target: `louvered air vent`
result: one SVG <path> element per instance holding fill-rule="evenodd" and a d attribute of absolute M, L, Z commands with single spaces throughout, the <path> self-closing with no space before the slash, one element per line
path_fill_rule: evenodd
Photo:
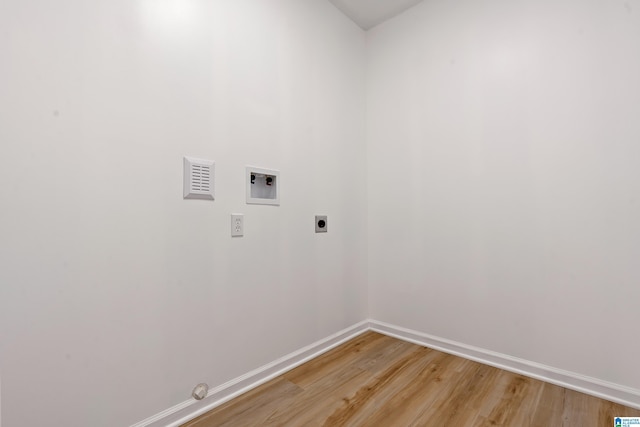
<path fill-rule="evenodd" d="M 215 163 L 212 161 L 188 157 L 184 157 L 184 185 L 183 196 L 187 199 L 214 199 L 214 181 Z"/>

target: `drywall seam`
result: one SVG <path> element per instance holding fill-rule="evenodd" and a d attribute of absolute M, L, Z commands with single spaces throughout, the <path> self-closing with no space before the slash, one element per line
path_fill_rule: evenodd
<path fill-rule="evenodd" d="M 433 349 L 508 371 L 547 382 L 637 409 L 640 409 L 640 390 L 586 376 L 503 354 L 434 336 L 382 322 L 370 320 L 370 329 L 376 332 Z"/>
<path fill-rule="evenodd" d="M 250 390 L 342 344 L 369 330 L 369 322 L 365 320 L 294 352 L 210 390 L 206 398 L 200 401 L 190 399 L 133 425 L 130 427 L 177 427 Z"/>

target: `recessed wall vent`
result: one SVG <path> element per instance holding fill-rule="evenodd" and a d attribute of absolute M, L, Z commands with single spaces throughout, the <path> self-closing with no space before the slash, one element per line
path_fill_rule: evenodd
<path fill-rule="evenodd" d="M 215 163 L 212 161 L 188 157 L 184 157 L 184 180 L 183 197 L 186 199 L 201 199 L 214 200 L 214 183 Z"/>

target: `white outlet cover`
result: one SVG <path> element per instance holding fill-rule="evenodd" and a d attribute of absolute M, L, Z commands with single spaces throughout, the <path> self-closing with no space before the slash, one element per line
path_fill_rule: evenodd
<path fill-rule="evenodd" d="M 231 214 L 231 237 L 240 237 L 244 235 L 244 214 Z"/>
<path fill-rule="evenodd" d="M 198 199 L 215 200 L 215 162 L 207 160 L 189 157 L 185 156 L 183 163 L 184 167 L 183 188 L 183 197 L 186 199 Z"/>

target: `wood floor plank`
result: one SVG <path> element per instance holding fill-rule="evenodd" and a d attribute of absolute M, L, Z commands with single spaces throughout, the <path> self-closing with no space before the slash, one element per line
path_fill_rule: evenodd
<path fill-rule="evenodd" d="M 567 390 L 559 386 L 548 383 L 541 382 L 542 384 L 539 390 L 537 398 L 535 400 L 535 406 L 532 410 L 530 426 L 539 426 L 560 427 L 564 424 L 563 416 L 565 393 Z"/>
<path fill-rule="evenodd" d="M 359 389 L 343 399 L 342 405 L 327 418 L 325 425 L 362 425 L 368 414 L 385 404 L 390 399 L 405 385 L 412 380 L 435 355 L 433 351 L 425 348 L 414 348 L 405 353 L 393 363 L 388 362 L 386 368 L 377 374 Z"/>
<path fill-rule="evenodd" d="M 392 338 L 386 337 L 390 340 L 384 342 L 384 346 L 380 347 L 361 358 L 357 366 L 374 374 L 378 374 L 384 371 L 388 367 L 390 362 L 392 363 L 402 357 L 407 353 L 416 349 L 415 345 Z"/>
<path fill-rule="evenodd" d="M 342 375 L 338 378 L 328 377 L 320 381 L 312 388 L 305 390 L 298 400 L 285 407 L 282 407 L 265 421 L 263 425 L 278 426 L 291 425 L 319 426 L 341 405 L 341 396 L 348 394 L 350 390 L 358 389 L 371 378 L 371 374 L 356 367 L 354 367 L 346 371 L 342 371 Z"/>
<path fill-rule="evenodd" d="M 250 391 L 243 395 L 241 399 L 234 399 L 211 411 L 199 418 L 184 425 L 183 427 L 206 426 L 230 426 L 237 425 L 237 419 L 253 420 L 249 424 L 260 425 L 261 422 L 269 418 L 269 416 L 279 408 L 283 406 L 288 406 L 294 397 L 302 391 L 302 389 L 290 382 L 280 377 Z"/>
<path fill-rule="evenodd" d="M 482 368 L 482 365 L 467 360 L 463 360 L 460 370 L 454 373 L 454 378 L 450 381 L 443 382 L 437 392 L 436 399 L 429 405 L 422 408 L 411 425 L 423 426 L 452 425 L 449 420 L 454 417 L 462 410 L 464 410 L 465 398 L 468 394 L 469 389 L 472 389 L 476 383 L 479 372 Z"/>
<path fill-rule="evenodd" d="M 363 425 L 405 425 L 411 425 L 415 420 L 419 409 L 431 405 L 438 395 L 442 383 L 452 380 L 451 376 L 456 375 L 454 365 L 464 363 L 463 359 L 453 357 L 440 352 L 432 351 L 432 357 L 412 380 L 402 385 L 391 399 L 378 407 L 364 420 Z"/>
<path fill-rule="evenodd" d="M 515 424 L 522 425 L 527 417 L 523 417 L 522 411 L 526 409 L 521 407 L 527 400 L 532 403 L 534 393 L 529 394 L 532 384 L 535 380 L 520 375 L 516 375 L 502 370 L 500 377 L 503 381 L 497 380 L 501 385 L 499 389 L 502 397 L 493 407 L 486 419 L 478 425 L 483 427 L 494 426 L 503 426 Z M 521 418 L 521 420 L 516 421 L 516 418 Z"/>
<path fill-rule="evenodd" d="M 383 335 L 371 332 L 367 332 L 350 341 L 294 369 L 284 374 L 285 378 L 303 388 L 308 387 L 316 381 L 336 372 L 336 370 L 359 363 L 369 358 L 381 349 L 386 349 L 391 345 L 397 344 L 397 340 Z"/>
<path fill-rule="evenodd" d="M 442 410 L 440 416 L 446 419 L 446 425 L 480 425 L 479 418 L 483 409 L 490 408 L 495 408 L 502 399 L 491 392 L 495 389 L 495 385 L 503 371 L 489 366 L 470 362 L 470 366 L 478 369 L 472 375 L 468 374 L 468 380 L 465 381 L 466 385 L 459 394 L 455 396 L 455 404 L 448 403 Z"/>
<path fill-rule="evenodd" d="M 372 332 L 367 332 L 311 361 L 231 401 L 188 423 L 182 427 L 259 426 L 415 426 L 438 427 L 449 425 L 472 427 L 591 427 L 612 426 L 614 416 L 640 416 L 640 411 L 537 380 L 488 366 Z"/>

